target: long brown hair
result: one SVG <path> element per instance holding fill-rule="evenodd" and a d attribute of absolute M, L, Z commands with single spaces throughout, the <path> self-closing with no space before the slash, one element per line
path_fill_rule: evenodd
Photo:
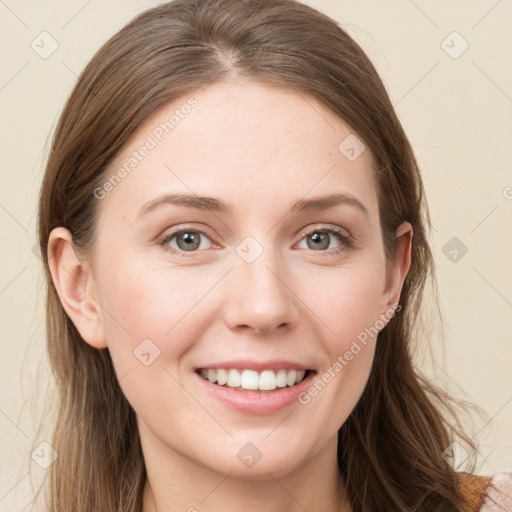
<path fill-rule="evenodd" d="M 111 38 L 94 56 L 80 76 L 56 127 L 42 185 L 39 207 L 39 235 L 47 285 L 47 346 L 59 396 L 58 412 L 52 445 L 59 455 L 49 470 L 48 505 L 50 512 L 140 512 L 146 475 L 134 411 L 122 393 L 107 349 L 97 350 L 85 343 L 61 305 L 49 271 L 46 248 L 51 230 L 60 225 L 70 230 L 76 251 L 86 257 L 94 241 L 98 204 L 93 191 L 104 183 L 111 162 L 145 119 L 176 98 L 233 74 L 271 85 L 284 86 L 317 99 L 346 121 L 364 142 L 374 157 L 382 235 L 388 264 L 395 254 L 395 230 L 405 220 L 413 225 L 412 263 L 401 292 L 401 310 L 380 333 L 371 374 L 359 403 L 339 430 L 338 463 L 354 511 L 458 511 L 460 497 L 455 470 L 441 457 L 460 425 L 449 413 L 454 411 L 448 396 L 424 379 L 414 366 L 411 351 L 416 337 L 424 287 L 429 278 L 435 282 L 433 257 L 428 242 L 430 222 L 420 173 L 413 152 L 378 74 L 364 52 L 335 21 L 312 8 L 292 0 L 176 0 L 142 13 Z M 461 434 L 469 450 L 472 442 Z"/>

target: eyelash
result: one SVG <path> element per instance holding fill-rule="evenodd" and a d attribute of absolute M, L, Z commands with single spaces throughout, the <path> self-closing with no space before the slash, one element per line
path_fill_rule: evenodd
<path fill-rule="evenodd" d="M 301 241 L 308 236 L 318 232 L 327 233 L 333 235 L 338 238 L 340 245 L 334 249 L 317 251 L 313 250 L 308 250 L 313 253 L 320 253 L 324 255 L 332 255 L 339 254 L 345 250 L 353 248 L 354 244 L 354 240 L 352 236 L 348 234 L 342 229 L 334 227 L 325 228 L 315 227 L 304 234 L 300 241 Z M 210 238 L 204 231 L 193 228 L 183 228 L 170 233 L 164 234 L 158 243 L 166 249 L 179 254 L 183 257 L 190 257 L 194 255 L 194 253 L 203 252 L 198 250 L 192 251 L 183 251 L 172 248 L 167 245 L 174 237 L 182 233 L 187 232 L 199 233 L 210 239 Z"/>

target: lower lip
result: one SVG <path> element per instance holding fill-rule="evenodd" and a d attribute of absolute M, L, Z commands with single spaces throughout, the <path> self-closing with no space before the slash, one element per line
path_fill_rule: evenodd
<path fill-rule="evenodd" d="M 275 413 L 289 406 L 298 400 L 298 396 L 309 388 L 316 373 L 312 371 L 307 377 L 298 384 L 291 387 L 279 388 L 273 391 L 269 392 L 249 391 L 239 390 L 215 384 L 203 378 L 196 373 L 196 375 L 205 387 L 214 397 L 236 410 L 243 413 L 257 415 L 263 415 Z"/>

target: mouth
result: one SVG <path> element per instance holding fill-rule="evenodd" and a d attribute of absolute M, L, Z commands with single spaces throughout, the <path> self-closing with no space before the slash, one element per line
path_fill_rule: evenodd
<path fill-rule="evenodd" d="M 312 385 L 317 371 L 312 368 L 297 362 L 286 360 L 269 360 L 265 361 L 257 360 L 240 359 L 213 363 L 195 368 L 195 372 L 203 390 L 211 397 L 220 403 L 237 412 L 248 415 L 265 415 L 272 414 L 301 403 L 297 398 Z"/>
<path fill-rule="evenodd" d="M 317 371 L 310 369 L 265 369 L 261 370 L 249 369 L 227 368 L 199 368 L 195 371 L 201 378 L 220 387 L 246 392 L 272 393 L 278 390 L 286 388 L 292 388 L 298 385 Z"/>

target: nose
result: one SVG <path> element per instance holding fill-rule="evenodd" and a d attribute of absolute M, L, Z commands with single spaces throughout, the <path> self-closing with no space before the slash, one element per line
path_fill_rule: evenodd
<path fill-rule="evenodd" d="M 256 261 L 249 263 L 239 258 L 235 260 L 234 268 L 229 273 L 229 279 L 226 285 L 228 291 L 227 299 L 225 303 L 225 321 L 230 329 L 251 329 L 260 334 L 273 332 L 278 328 L 293 328 L 297 323 L 299 315 L 296 296 L 293 292 L 293 284 L 289 272 L 285 271 L 282 265 L 278 265 L 275 259 L 265 251 Z"/>

